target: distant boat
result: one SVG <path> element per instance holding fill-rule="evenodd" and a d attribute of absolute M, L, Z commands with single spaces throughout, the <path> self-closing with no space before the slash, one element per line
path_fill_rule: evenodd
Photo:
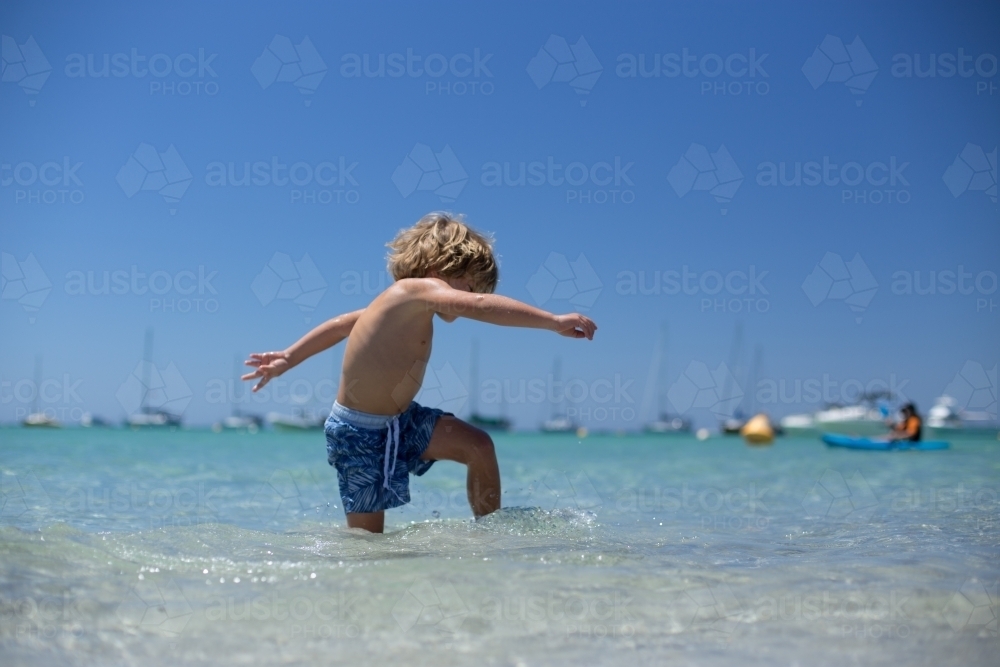
<path fill-rule="evenodd" d="M 659 417 L 643 425 L 643 431 L 648 434 L 666 435 L 677 434 L 689 434 L 691 430 L 691 421 L 684 417 L 669 414 L 665 406 L 664 378 L 667 372 L 667 327 L 664 323 L 661 328 L 653 354 L 646 386 L 646 396 L 641 414 L 649 414 L 650 403 L 655 402 Z"/>
<path fill-rule="evenodd" d="M 688 419 L 677 416 L 671 417 L 664 413 L 657 419 L 644 425 L 643 429 L 646 433 L 663 435 L 668 434 L 681 434 L 686 435 L 691 433 L 691 424 Z"/>
<path fill-rule="evenodd" d="M 549 418 L 544 420 L 540 426 L 540 432 L 549 434 L 564 433 L 577 433 L 581 430 L 579 425 L 565 414 L 560 414 L 556 405 L 552 405 L 552 412 Z M 561 362 L 558 357 L 554 360 L 552 377 L 554 384 L 559 384 L 561 375 Z"/>
<path fill-rule="evenodd" d="M 559 417 L 557 416 L 543 421 L 540 427 L 540 431 L 544 433 L 576 433 L 579 428 L 577 424 L 567 417 Z"/>
<path fill-rule="evenodd" d="M 145 335 L 143 363 L 143 375 L 142 382 L 143 392 L 139 411 L 127 416 L 124 423 L 125 426 L 134 430 L 143 429 L 168 429 L 173 430 L 182 427 L 182 417 L 166 410 L 149 405 L 149 396 L 151 383 L 150 372 L 153 367 L 153 328 L 148 328 Z"/>
<path fill-rule="evenodd" d="M 22 422 L 22 426 L 32 428 L 61 428 L 60 422 L 42 412 L 31 412 Z"/>
<path fill-rule="evenodd" d="M 291 415 L 282 413 L 272 412 L 267 415 L 266 419 L 276 430 L 283 431 L 291 431 L 296 432 L 322 430 L 326 421 L 326 417 L 322 416 L 317 416 L 306 410 L 299 409 Z"/>
<path fill-rule="evenodd" d="M 781 419 L 780 424 L 785 433 L 789 435 L 815 435 L 819 433 L 829 433 L 851 435 L 875 435 L 885 433 L 887 429 L 886 421 L 890 412 L 885 401 L 893 400 L 893 395 L 886 391 L 866 393 L 861 396 L 858 403 L 849 405 L 830 404 L 825 408 L 812 414 L 801 414 L 789 415 Z"/>
<path fill-rule="evenodd" d="M 953 438 L 970 437 L 982 437 L 995 438 L 999 435 L 996 421 L 989 413 L 968 411 L 958 407 L 957 401 L 950 396 L 945 395 L 937 398 L 935 404 L 929 411 L 925 425 L 933 437 Z"/>
<path fill-rule="evenodd" d="M 22 426 L 30 428 L 61 428 L 61 423 L 53 417 L 50 416 L 39 410 L 38 402 L 42 381 L 42 359 L 41 355 L 36 355 L 35 360 L 35 371 L 34 392 L 32 409 L 22 422 Z"/>
<path fill-rule="evenodd" d="M 90 412 L 85 412 L 81 417 L 80 422 L 80 426 L 85 428 L 98 427 L 108 427 L 112 424 L 105 419 L 99 416 L 92 415 Z"/>
<path fill-rule="evenodd" d="M 468 423 L 484 430 L 504 432 L 510 431 L 512 427 L 511 421 L 505 417 L 490 417 L 477 414 L 471 414 L 468 419 Z"/>
<path fill-rule="evenodd" d="M 737 322 L 734 327 L 734 333 L 732 345 L 730 352 L 729 368 L 722 389 L 721 399 L 728 402 L 731 398 L 730 382 L 736 372 L 736 366 L 740 362 L 742 346 L 742 322 Z M 742 400 L 736 404 L 733 414 L 727 418 L 721 420 L 719 427 L 720 432 L 725 435 L 739 435 L 747 420 L 740 406 Z"/>
<path fill-rule="evenodd" d="M 143 407 L 139 412 L 128 416 L 125 421 L 125 425 L 134 430 L 143 429 L 176 429 L 182 427 L 182 420 L 180 416 L 166 411 L 147 407 Z"/>
<path fill-rule="evenodd" d="M 478 340 L 473 339 L 472 344 L 470 371 L 470 385 L 471 389 L 470 398 L 470 414 L 467 420 L 470 424 L 487 431 L 505 432 L 511 430 L 512 423 L 505 415 L 493 416 L 481 415 L 478 410 L 479 385 L 478 370 Z M 502 386 L 500 391 L 501 411 L 503 411 L 505 405 Z"/>
<path fill-rule="evenodd" d="M 261 416 L 257 415 L 243 414 L 241 410 L 235 404 L 230 416 L 224 418 L 220 421 L 213 424 L 212 429 L 215 432 L 220 432 L 224 430 L 237 431 L 245 431 L 252 434 L 257 432 L 263 428 L 264 420 Z M 236 379 L 236 386 L 241 386 L 241 372 L 242 364 L 240 355 L 234 355 L 234 372 Z"/>
<path fill-rule="evenodd" d="M 263 427 L 264 419 L 257 415 L 244 415 L 236 413 L 225 418 L 213 425 L 212 430 L 216 432 L 220 432 L 224 430 L 245 431 L 252 434 L 260 431 Z"/>

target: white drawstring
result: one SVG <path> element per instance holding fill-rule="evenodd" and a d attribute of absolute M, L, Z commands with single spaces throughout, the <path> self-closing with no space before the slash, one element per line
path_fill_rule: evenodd
<path fill-rule="evenodd" d="M 398 455 L 399 441 L 399 416 L 397 415 L 387 422 L 387 438 L 386 438 L 383 488 L 388 489 L 398 496 L 391 487 L 389 481 L 394 472 Z"/>

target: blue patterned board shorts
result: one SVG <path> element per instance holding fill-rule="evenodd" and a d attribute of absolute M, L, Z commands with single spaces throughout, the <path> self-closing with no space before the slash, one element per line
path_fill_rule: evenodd
<path fill-rule="evenodd" d="M 370 414 L 345 407 L 335 402 L 325 425 L 329 464 L 337 469 L 341 496 L 346 513 L 370 513 L 398 507 L 410 502 L 409 474 L 423 475 L 435 461 L 419 459 L 429 445 L 438 418 L 448 413 L 412 402 L 406 411 L 394 417 Z"/>

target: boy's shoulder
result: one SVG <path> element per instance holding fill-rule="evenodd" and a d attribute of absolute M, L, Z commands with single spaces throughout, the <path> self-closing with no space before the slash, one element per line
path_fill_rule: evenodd
<path fill-rule="evenodd" d="M 405 278 L 397 280 L 383 292 L 407 296 L 416 297 L 434 291 L 449 287 L 445 282 L 438 278 L 423 277 L 425 278 Z"/>

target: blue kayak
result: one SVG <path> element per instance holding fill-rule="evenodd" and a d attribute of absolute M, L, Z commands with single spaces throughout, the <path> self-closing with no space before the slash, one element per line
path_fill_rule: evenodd
<path fill-rule="evenodd" d="M 853 449 L 881 451 L 925 451 L 949 449 L 949 443 L 944 441 L 921 441 L 917 442 L 905 441 L 892 441 L 878 440 L 827 433 L 822 435 L 821 440 L 830 447 L 841 447 Z"/>

